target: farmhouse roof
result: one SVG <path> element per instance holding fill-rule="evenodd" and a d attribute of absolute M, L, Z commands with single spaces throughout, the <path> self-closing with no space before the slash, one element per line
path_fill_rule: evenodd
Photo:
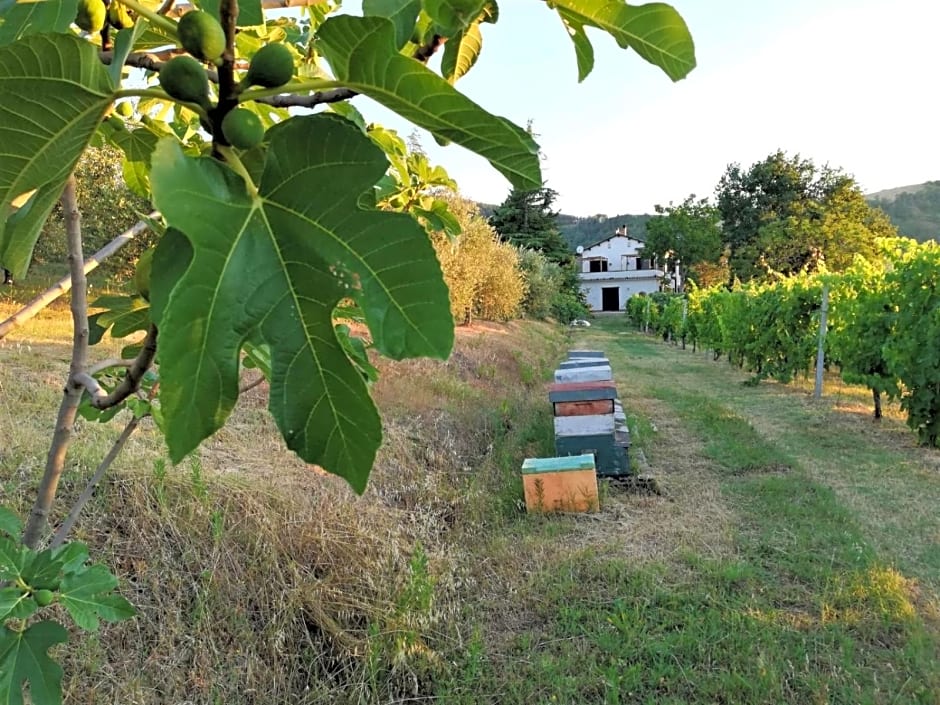
<path fill-rule="evenodd" d="M 585 250 L 595 247 L 614 238 L 614 237 L 623 236 L 645 244 L 645 239 L 635 235 L 629 234 L 625 225 L 623 228 L 618 229 L 613 233 L 599 240 L 583 245 Z"/>

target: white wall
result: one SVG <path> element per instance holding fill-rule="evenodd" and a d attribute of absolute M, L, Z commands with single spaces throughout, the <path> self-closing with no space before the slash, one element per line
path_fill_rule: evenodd
<path fill-rule="evenodd" d="M 588 258 L 605 257 L 608 261 L 608 271 L 636 271 L 636 260 L 643 245 L 641 241 L 622 235 L 616 235 L 600 243 L 584 250 L 581 256 L 583 259 L 581 272 L 590 272 Z M 627 258 L 625 263 L 623 257 Z"/>
<path fill-rule="evenodd" d="M 659 278 L 663 273 L 653 270 L 649 273 L 656 276 L 645 277 L 600 279 L 593 281 L 582 281 L 581 286 L 585 294 L 589 308 L 593 311 L 602 311 L 602 288 L 618 286 L 619 290 L 619 309 L 624 311 L 627 298 L 641 292 L 650 294 L 659 291 Z"/>

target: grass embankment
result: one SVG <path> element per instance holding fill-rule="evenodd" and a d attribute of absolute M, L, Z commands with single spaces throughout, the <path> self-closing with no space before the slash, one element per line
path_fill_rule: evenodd
<path fill-rule="evenodd" d="M 566 345 L 561 335 L 546 325 L 525 323 L 462 332 L 451 361 L 387 364 L 375 390 L 388 435 L 366 496 L 356 499 L 341 481 L 315 473 L 285 452 L 264 411 L 263 389 L 244 396 L 229 426 L 179 469 L 167 468 L 155 433 L 138 435 L 83 522 L 79 535 L 120 574 L 141 615 L 131 623 L 109 628 L 67 657 L 69 702 L 326 703 L 446 702 L 451 703 L 936 703 L 940 697 L 937 600 L 940 480 L 937 453 L 918 448 L 894 409 L 879 426 L 865 418 L 865 391 L 837 385 L 823 403 L 811 403 L 803 386 L 743 385 L 746 377 L 728 365 L 625 331 L 621 318 L 575 334 L 571 346 L 603 348 L 611 359 L 637 452 L 641 450 L 665 495 L 643 496 L 604 486 L 600 514 L 566 517 L 524 516 L 517 470 L 523 457 L 551 452 L 551 421 L 543 385 Z M 0 475 L 4 498 L 22 508 L 35 485 L 67 361 L 68 313 L 59 311 L 0 345 Z M 75 496 L 117 429 L 81 423 L 63 496 Z"/>
<path fill-rule="evenodd" d="M 542 388 L 563 348 L 563 335 L 547 324 L 522 323 L 461 328 L 450 361 L 384 362 L 374 394 L 382 411 L 386 437 L 365 496 L 357 499 L 342 481 L 303 464 L 284 448 L 268 415 L 263 386 L 244 394 L 228 425 L 178 468 L 168 466 L 158 433 L 147 424 L 132 439 L 79 525 L 75 537 L 91 544 L 92 555 L 112 566 L 140 614 L 132 622 L 106 627 L 95 637 L 73 635 L 73 647 L 63 649 L 67 703 L 350 703 L 387 702 L 433 691 L 452 654 L 464 652 L 465 596 L 489 591 L 477 563 L 482 538 L 519 515 L 519 457 L 545 454 L 551 445 L 551 420 Z M 42 469 L 69 356 L 70 321 L 66 304 L 60 303 L 0 343 L 0 501 L 25 514 Z M 78 423 L 56 511 L 60 519 L 120 430 L 120 418 L 113 424 Z M 112 340 L 94 353 L 104 358 L 120 349 Z M 14 305 L 1 305 L 0 317 L 13 312 Z"/>

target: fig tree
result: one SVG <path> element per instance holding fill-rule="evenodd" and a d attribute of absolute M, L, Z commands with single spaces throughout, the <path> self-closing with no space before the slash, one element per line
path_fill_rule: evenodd
<path fill-rule="evenodd" d="M 159 70 L 159 82 L 168 95 L 178 100 L 197 103 L 204 105 L 208 104 L 209 86 L 208 77 L 202 65 L 194 59 L 188 56 L 178 56 L 168 60 Z"/>
<path fill-rule="evenodd" d="M 47 606 L 53 602 L 54 598 L 54 594 L 51 590 L 45 589 L 39 589 L 34 592 L 33 596 L 37 604 L 41 607 Z"/>
<path fill-rule="evenodd" d="M 262 142 L 265 130 L 259 117 L 249 110 L 241 108 L 235 108 L 225 115 L 222 122 L 222 131 L 226 141 L 233 146 L 240 149 L 251 149 Z"/>
<path fill-rule="evenodd" d="M 141 254 L 136 265 L 134 278 L 135 286 L 138 292 L 145 300 L 149 301 L 150 293 L 150 284 L 153 256 L 155 251 L 155 247 L 150 247 Z"/>
<path fill-rule="evenodd" d="M 289 82 L 294 74 L 294 63 L 292 54 L 286 46 L 274 43 L 265 45 L 251 59 L 245 81 L 249 85 L 256 85 L 268 88 L 276 88 Z"/>
<path fill-rule="evenodd" d="M 226 39 L 224 31 L 219 22 L 210 14 L 204 11 L 193 10 L 183 15 L 178 22 L 177 31 L 178 37 L 183 48 L 190 54 L 201 61 L 215 62 L 220 59 L 226 47 Z"/>
<path fill-rule="evenodd" d="M 93 33 L 101 31 L 103 29 L 107 16 L 107 8 L 102 0 L 79 0 L 75 24 L 85 32 Z"/>

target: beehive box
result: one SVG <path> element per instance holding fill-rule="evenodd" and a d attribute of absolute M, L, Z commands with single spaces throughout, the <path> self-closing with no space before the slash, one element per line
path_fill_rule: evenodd
<path fill-rule="evenodd" d="M 607 399 L 589 400 L 582 401 L 560 402 L 554 403 L 553 408 L 555 417 L 572 416 L 579 416 L 605 414 L 614 414 L 614 408 L 613 400 Z"/>
<path fill-rule="evenodd" d="M 577 358 L 563 361 L 558 365 L 558 369 L 574 369 L 590 367 L 605 366 L 609 366 L 610 364 L 606 358 Z"/>
<path fill-rule="evenodd" d="M 576 456 L 590 453 L 595 459 L 595 469 L 598 477 L 622 477 L 630 474 L 630 465 L 626 448 L 618 444 L 615 433 L 590 436 L 555 436 L 555 452 L 557 456 Z"/>
<path fill-rule="evenodd" d="M 608 381 L 612 380 L 611 366 L 602 364 L 593 366 L 570 369 L 556 369 L 554 376 L 554 381 L 558 383 L 591 382 L 594 381 Z"/>
<path fill-rule="evenodd" d="M 615 404 L 616 390 L 613 384 L 609 382 L 584 382 L 586 383 L 552 384 L 549 391 L 549 400 L 553 405 L 553 416 L 577 416 L 603 414 L 608 414 L 616 411 Z"/>
<path fill-rule="evenodd" d="M 576 512 L 597 511 L 599 507 L 597 483 L 594 456 L 589 454 L 584 454 L 566 457 L 526 459 L 522 467 L 523 486 L 527 512 Z"/>
<path fill-rule="evenodd" d="M 606 414 L 558 416 L 554 418 L 554 430 L 556 437 L 563 436 L 596 436 L 606 434 L 613 434 L 615 430 L 615 422 L 613 413 Z"/>
<path fill-rule="evenodd" d="M 616 388 L 610 380 L 595 381 L 572 383 L 556 383 L 549 386 L 549 401 L 553 403 L 579 401 L 604 400 L 615 400 L 617 396 Z"/>

